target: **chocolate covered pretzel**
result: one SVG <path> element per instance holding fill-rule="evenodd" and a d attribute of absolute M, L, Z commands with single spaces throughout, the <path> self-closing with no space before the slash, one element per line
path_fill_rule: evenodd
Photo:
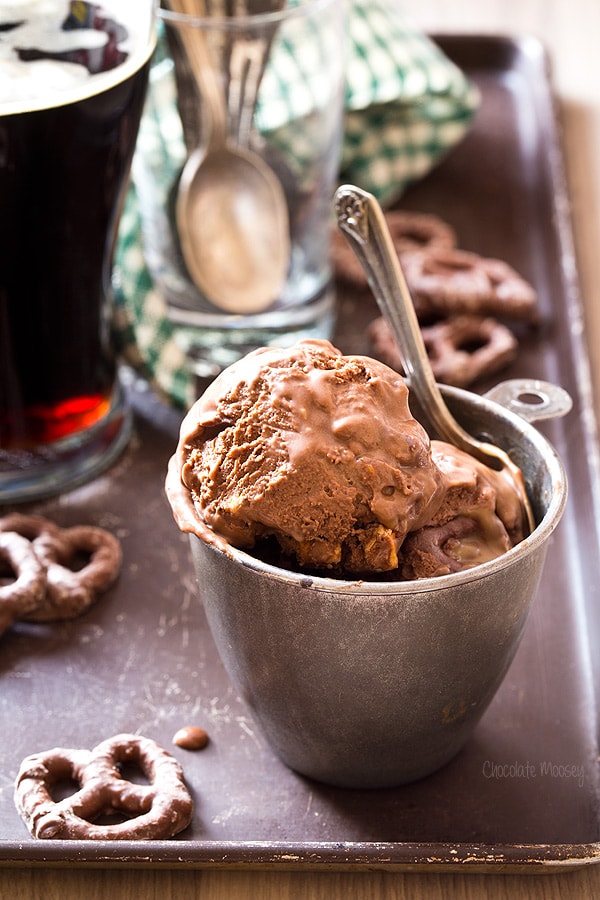
<path fill-rule="evenodd" d="M 35 599 L 31 593 L 30 601 L 15 618 L 44 622 L 69 619 L 82 614 L 96 599 L 99 594 L 107 590 L 114 582 L 119 574 L 122 558 L 120 543 L 109 531 L 92 526 L 76 526 L 63 529 L 42 516 L 13 513 L 0 518 L 0 534 L 13 535 L 29 544 L 30 554 L 28 558 L 31 568 L 36 561 L 36 571 L 41 570 L 43 574 L 43 591 L 36 584 Z M 17 587 L 22 593 L 24 583 L 18 579 L 12 584 L 5 585 L 2 590 L 11 595 L 11 589 Z M 15 538 L 8 537 L 7 543 L 15 542 Z"/>
<path fill-rule="evenodd" d="M 397 255 L 416 251 L 438 249 L 448 250 L 456 246 L 456 233 L 450 225 L 435 215 L 408 211 L 388 211 L 384 215 Z M 367 281 L 364 272 L 353 251 L 340 231 L 336 229 L 332 235 L 332 260 L 336 277 L 359 288 L 367 288 Z"/>
<path fill-rule="evenodd" d="M 421 331 L 434 376 L 438 382 L 459 387 L 467 387 L 482 377 L 492 375 L 510 363 L 517 356 L 518 342 L 511 330 L 493 318 L 468 315 L 463 315 L 439 321 L 429 326 L 422 326 Z M 368 332 L 375 354 L 389 366 L 401 372 L 403 367 L 401 357 L 388 324 L 382 316 L 371 322 Z"/>
<path fill-rule="evenodd" d="M 92 526 L 75 526 L 70 528 L 60 529 L 58 534 L 42 533 L 33 541 L 34 550 L 46 570 L 47 584 L 45 596 L 35 609 L 23 618 L 40 622 L 68 619 L 78 616 L 90 607 L 97 597 L 111 586 L 119 574 L 121 563 L 121 549 L 118 540 L 111 534 L 103 529 Z M 80 569 L 71 568 L 81 557 L 87 561 Z"/>
<path fill-rule="evenodd" d="M 27 757 L 21 764 L 15 784 L 14 800 L 18 811 L 33 837 L 40 839 L 90 840 L 158 840 L 172 837 L 188 826 L 192 818 L 193 803 L 184 781 L 183 771 L 177 760 L 153 740 L 130 734 L 119 734 L 101 743 L 91 750 L 56 748 Z M 69 780 L 77 784 L 77 790 L 65 799 L 55 800 L 51 794 L 55 785 Z M 139 768 L 149 784 L 138 784 L 128 780 L 123 773 L 124 767 L 130 765 Z M 119 821 L 99 825 L 97 819 L 116 816 Z"/>
<path fill-rule="evenodd" d="M 491 315 L 506 319 L 536 322 L 538 318 L 537 295 L 532 286 L 504 261 L 483 257 L 478 254 L 454 248 L 431 248 L 423 251 L 406 254 L 402 259 L 405 276 L 420 322 L 431 316 L 439 317 L 465 313 L 481 315 Z"/>

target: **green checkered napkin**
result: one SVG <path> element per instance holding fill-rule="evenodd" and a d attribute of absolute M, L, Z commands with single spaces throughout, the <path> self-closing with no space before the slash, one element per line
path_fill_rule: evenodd
<path fill-rule="evenodd" d="M 478 94 L 474 86 L 431 40 L 409 25 L 395 0 L 349 0 L 348 31 L 350 37 L 346 79 L 344 140 L 340 170 L 340 182 L 353 183 L 375 194 L 384 206 L 398 198 L 410 183 L 425 175 L 464 135 L 477 108 Z M 186 367 L 183 351 L 174 339 L 174 327 L 169 321 L 165 304 L 146 267 L 142 245 L 140 220 L 135 187 L 132 183 L 121 220 L 115 270 L 115 341 L 124 361 L 135 368 L 175 405 L 186 409 L 195 399 L 195 380 Z M 178 125 L 174 97 L 161 98 L 160 129 L 168 129 L 170 146 L 177 137 Z M 282 115 L 275 103 L 257 111 L 257 124 L 264 132 L 277 125 L 272 118 Z M 145 115 L 156 114 L 156 98 L 151 98 Z M 267 84 L 263 94 L 269 96 Z"/>

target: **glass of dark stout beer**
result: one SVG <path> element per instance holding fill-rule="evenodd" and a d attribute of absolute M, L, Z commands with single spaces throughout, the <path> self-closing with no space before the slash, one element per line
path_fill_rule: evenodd
<path fill-rule="evenodd" d="M 116 233 L 145 96 L 150 60 L 155 45 L 153 0 L 102 0 L 98 3 L 63 0 L 0 4 L 0 504 L 38 499 L 91 479 L 115 460 L 129 441 L 130 418 L 111 342 L 111 269 Z"/>

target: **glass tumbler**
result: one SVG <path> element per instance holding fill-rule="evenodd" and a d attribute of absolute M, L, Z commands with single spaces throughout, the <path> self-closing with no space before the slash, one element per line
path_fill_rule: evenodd
<path fill-rule="evenodd" d="M 178 3 L 159 11 L 160 38 L 133 168 L 145 260 L 152 279 L 165 301 L 170 321 L 192 371 L 201 378 L 210 378 L 250 350 L 265 345 L 287 346 L 302 338 L 329 338 L 333 332 L 335 300 L 329 250 L 332 221 L 332 197 L 336 184 L 342 142 L 344 99 L 344 0 L 253 0 L 243 0 L 234 7 L 224 0 L 208 0 L 205 16 L 199 18 L 172 11 Z M 209 295 L 192 271 L 184 248 L 190 233 L 182 233 L 178 212 L 186 163 L 190 156 L 218 158 L 219 148 L 212 147 L 214 102 L 209 104 L 204 87 L 207 67 L 213 90 L 219 89 L 224 116 L 223 152 L 238 148 L 259 156 L 277 181 L 283 200 L 280 240 L 287 247 L 281 280 L 258 309 L 248 310 L 242 282 L 240 307 L 222 305 L 220 296 Z M 202 206 L 203 244 L 214 243 L 217 253 L 228 219 L 214 189 L 214 199 Z M 240 257 L 232 254 L 223 261 L 224 278 L 239 276 Z M 188 49 L 201 43 L 200 89 Z M 227 178 L 227 165 L 210 178 Z M 271 250 L 267 241 L 263 250 L 268 262 Z"/>
<path fill-rule="evenodd" d="M 153 0 L 106 0 L 101 4 L 60 0 L 33 0 L 26 4 L 0 4 L 0 360 L 0 504 L 36 500 L 88 480 L 107 467 L 125 447 L 130 433 L 130 416 L 120 381 L 110 335 L 112 306 L 111 269 L 117 227 L 145 97 L 151 58 L 155 44 Z"/>

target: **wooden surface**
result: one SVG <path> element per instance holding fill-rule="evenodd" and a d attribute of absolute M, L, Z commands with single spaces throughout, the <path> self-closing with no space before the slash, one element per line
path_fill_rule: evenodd
<path fill-rule="evenodd" d="M 600 896 L 600 866 L 592 866 L 558 875 L 477 875 L 307 872 L 96 870 L 49 869 L 0 869 L 0 899 L 21 900 L 44 896 L 45 900 L 99 900 L 104 897 L 113 900 L 189 900 L 198 896 L 206 900 L 272 900 L 333 900 L 398 900 L 420 898 L 469 900 L 482 897 L 516 900 L 562 900 L 573 897 L 579 900 Z M 564 130 L 564 143 L 587 332 L 597 410 L 600 411 L 600 305 L 597 296 L 600 279 L 600 54 L 597 47 L 600 34 L 600 3 L 596 0 L 460 0 L 459 4 L 442 0 L 421 0 L 417 5 L 404 2 L 414 22 L 431 31 L 485 32 L 509 34 L 529 33 L 540 37 L 550 51 Z"/>

